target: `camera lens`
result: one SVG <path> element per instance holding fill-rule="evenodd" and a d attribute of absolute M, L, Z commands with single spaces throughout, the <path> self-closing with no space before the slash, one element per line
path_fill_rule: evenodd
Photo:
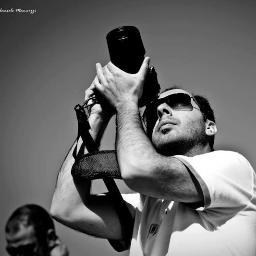
<path fill-rule="evenodd" d="M 115 29 L 109 32 L 106 37 L 109 50 L 110 58 L 111 62 L 118 67 L 124 71 L 130 73 L 137 73 L 144 59 L 145 51 L 139 30 L 133 26 L 123 26 Z"/>

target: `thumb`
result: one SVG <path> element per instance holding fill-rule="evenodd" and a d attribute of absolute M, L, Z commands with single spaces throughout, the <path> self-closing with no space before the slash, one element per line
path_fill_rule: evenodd
<path fill-rule="evenodd" d="M 149 65 L 150 63 L 150 59 L 149 57 L 145 57 L 139 71 L 138 72 L 139 75 L 143 77 L 145 76 L 148 70 Z"/>

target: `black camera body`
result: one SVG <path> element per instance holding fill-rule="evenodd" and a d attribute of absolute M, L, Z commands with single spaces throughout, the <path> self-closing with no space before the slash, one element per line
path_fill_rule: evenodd
<path fill-rule="evenodd" d="M 111 62 L 125 72 L 134 74 L 138 72 L 144 59 L 145 55 L 145 49 L 139 31 L 136 27 L 132 26 L 124 26 L 111 30 L 106 36 Z M 154 67 L 150 67 L 144 86 L 143 94 L 139 102 L 140 107 L 144 106 L 150 102 L 158 96 L 160 90 L 160 86 L 157 79 L 157 75 Z"/>

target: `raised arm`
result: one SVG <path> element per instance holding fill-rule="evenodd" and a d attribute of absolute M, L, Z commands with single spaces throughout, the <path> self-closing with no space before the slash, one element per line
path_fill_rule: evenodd
<path fill-rule="evenodd" d="M 149 59 L 146 57 L 138 73 L 134 74 L 129 74 L 122 71 L 111 63 L 102 69 L 101 64 L 97 64 L 97 73 L 100 83 L 96 85 L 96 89 L 105 97 L 116 110 L 117 114 L 117 136 L 116 141 L 117 155 L 121 173 L 123 179 L 130 188 L 142 194 L 154 197 L 184 202 L 198 202 L 202 201 L 202 195 L 196 181 L 191 175 L 189 171 L 185 165 L 177 159 L 173 157 L 167 157 L 158 153 L 150 140 L 144 132 L 139 111 L 138 102 L 142 94 L 144 81 L 149 63 Z"/>
<path fill-rule="evenodd" d="M 107 194 L 101 195 L 93 195 L 90 193 L 91 183 L 90 181 L 84 181 L 79 183 L 74 181 L 71 175 L 71 168 L 75 161 L 73 156 L 74 150 L 79 151 L 83 140 L 80 137 L 72 146 L 64 161 L 58 174 L 56 186 L 53 197 L 51 207 L 51 213 L 56 220 L 74 229 L 93 236 L 117 240 L 122 239 L 121 234 L 121 229 L 118 217 L 113 207 L 111 199 L 109 198 Z M 105 129 L 114 111 L 108 108 L 103 110 L 104 106 L 103 107 L 99 104 L 95 104 L 91 109 L 89 120 L 91 128 L 90 132 L 94 140 L 99 144 Z M 85 99 L 86 101 L 93 93 L 94 85 L 98 82 L 96 77 L 91 86 L 86 90 Z"/>

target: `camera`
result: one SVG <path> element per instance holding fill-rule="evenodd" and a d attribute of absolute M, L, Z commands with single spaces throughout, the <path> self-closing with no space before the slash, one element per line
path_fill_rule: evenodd
<path fill-rule="evenodd" d="M 132 26 L 123 26 L 112 30 L 107 34 L 106 38 L 109 51 L 110 59 L 112 63 L 125 72 L 134 74 L 138 72 L 144 59 L 145 53 L 145 49 L 139 31 L 136 27 Z M 143 94 L 139 102 L 140 107 L 144 106 L 151 101 L 157 97 L 160 90 L 160 86 L 157 79 L 157 74 L 153 66 L 151 66 L 148 71 L 144 85 Z"/>

